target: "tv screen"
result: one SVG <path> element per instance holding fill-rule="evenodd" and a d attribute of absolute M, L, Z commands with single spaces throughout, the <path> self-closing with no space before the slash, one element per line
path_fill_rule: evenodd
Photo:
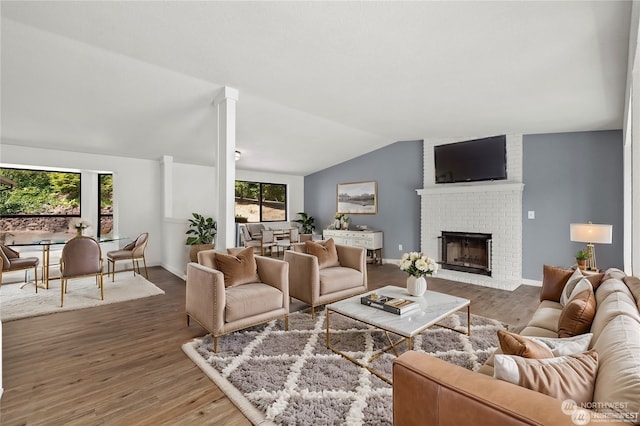
<path fill-rule="evenodd" d="M 503 180 L 507 178 L 506 165 L 506 135 L 492 137 L 436 146 L 434 147 L 435 177 L 436 184 L 443 183 L 468 182 L 476 181 Z"/>

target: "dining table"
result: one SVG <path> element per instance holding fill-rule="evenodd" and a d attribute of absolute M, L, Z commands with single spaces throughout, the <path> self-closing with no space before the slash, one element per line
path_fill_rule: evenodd
<path fill-rule="evenodd" d="M 42 247 L 42 263 L 43 267 L 42 284 L 40 288 L 48 289 L 49 283 L 50 254 L 51 250 L 51 246 L 64 246 L 71 238 L 65 239 L 48 239 L 36 240 L 29 242 L 7 244 L 13 247 Z M 108 236 L 92 237 L 99 243 L 105 243 L 125 240 L 129 237 L 114 235 L 106 235 Z M 21 285 L 21 287 L 28 284 L 28 282 Z"/>

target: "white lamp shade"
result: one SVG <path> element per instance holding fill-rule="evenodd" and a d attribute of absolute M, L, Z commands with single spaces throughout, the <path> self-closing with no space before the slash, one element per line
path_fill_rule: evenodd
<path fill-rule="evenodd" d="M 612 225 L 600 224 L 593 224 L 590 223 L 586 224 L 570 224 L 570 241 L 589 243 L 610 244 L 612 243 Z"/>

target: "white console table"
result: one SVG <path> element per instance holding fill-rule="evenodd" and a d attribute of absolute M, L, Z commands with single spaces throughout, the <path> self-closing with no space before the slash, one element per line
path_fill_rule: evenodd
<path fill-rule="evenodd" d="M 323 239 L 333 238 L 336 244 L 360 247 L 372 252 L 372 256 L 374 263 L 378 263 L 382 264 L 383 232 L 381 231 L 371 231 L 367 230 L 363 231 L 349 230 L 323 230 Z"/>

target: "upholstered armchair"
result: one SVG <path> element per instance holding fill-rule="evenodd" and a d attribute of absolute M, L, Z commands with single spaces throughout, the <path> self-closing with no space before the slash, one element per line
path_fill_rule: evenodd
<path fill-rule="evenodd" d="M 25 284 L 27 281 L 26 271 L 33 268 L 34 272 L 36 294 L 38 289 L 37 280 L 37 270 L 39 262 L 39 257 L 20 257 L 20 253 L 7 246 L 0 244 L 0 288 L 2 284 L 2 276 L 3 272 L 9 272 L 21 270 L 25 270 Z"/>
<path fill-rule="evenodd" d="M 293 250 L 286 251 L 284 258 L 289 265 L 289 292 L 291 296 L 311 306 L 311 314 L 315 319 L 315 307 L 363 293 L 367 291 L 366 252 L 364 248 L 340 245 L 336 245 L 332 238 L 321 242 L 306 241 L 305 243 L 293 244 Z"/>
<path fill-rule="evenodd" d="M 282 317 L 288 330 L 289 299 L 289 284 L 288 279 L 289 265 L 284 261 L 254 255 L 252 247 L 243 249 L 230 249 L 226 252 L 215 250 L 206 250 L 198 253 L 198 263 L 187 264 L 186 302 L 187 326 L 192 319 L 213 336 L 213 351 L 217 352 L 217 339 L 221 336 Z"/>

